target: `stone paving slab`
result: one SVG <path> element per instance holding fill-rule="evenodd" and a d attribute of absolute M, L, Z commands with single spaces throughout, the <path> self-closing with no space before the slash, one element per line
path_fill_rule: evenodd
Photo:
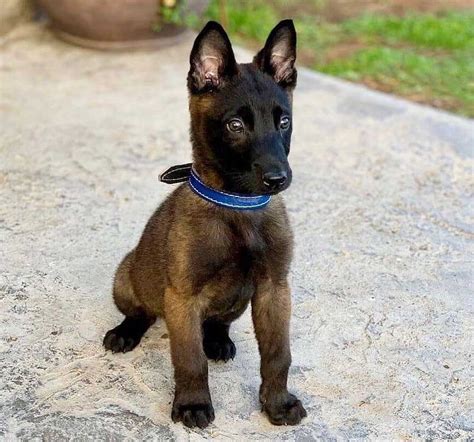
<path fill-rule="evenodd" d="M 171 188 L 158 183 L 157 174 L 169 165 L 190 160 L 185 79 L 191 41 L 160 52 L 102 53 L 71 47 L 56 40 L 38 25 L 22 25 L 0 40 L 1 133 L 0 141 L 0 437 L 9 440 L 169 440 L 276 440 L 424 438 L 474 438 L 472 378 L 473 306 L 473 122 L 301 69 L 295 99 L 295 132 L 291 158 L 295 179 L 286 197 L 298 245 L 291 275 L 294 302 L 292 329 L 293 364 L 290 385 L 306 404 L 309 415 L 300 427 L 272 427 L 258 410 L 258 354 L 248 313 L 231 330 L 237 346 L 237 358 L 229 364 L 210 364 L 210 386 L 216 412 L 216 422 L 207 430 L 191 431 L 169 421 L 172 384 L 169 344 L 163 322 L 154 326 L 136 351 L 122 355 L 106 354 L 101 345 L 102 334 L 121 319 L 110 298 L 112 274 L 121 257 L 135 244 L 148 217 Z M 249 54 L 238 50 L 240 61 L 249 60 Z"/>

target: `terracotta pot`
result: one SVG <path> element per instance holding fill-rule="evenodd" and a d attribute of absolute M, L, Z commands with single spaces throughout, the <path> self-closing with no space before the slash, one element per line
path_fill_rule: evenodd
<path fill-rule="evenodd" d="M 60 38 L 73 44 L 100 49 L 122 49 L 146 47 L 157 47 L 172 44 L 181 38 L 184 28 L 177 25 L 160 22 L 159 10 L 160 0 L 37 0 L 38 5 L 46 12 L 51 21 L 53 29 Z M 209 0 L 180 0 L 185 2 L 186 12 L 202 15 Z M 153 30 L 154 26 L 159 21 L 161 29 L 157 32 Z"/>

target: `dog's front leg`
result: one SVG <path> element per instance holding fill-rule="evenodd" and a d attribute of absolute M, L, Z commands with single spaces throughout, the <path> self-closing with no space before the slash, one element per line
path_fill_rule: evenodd
<path fill-rule="evenodd" d="M 185 426 L 192 427 L 196 426 L 204 428 L 215 419 L 208 384 L 208 366 L 202 343 L 202 326 L 201 315 L 195 299 L 186 297 L 172 289 L 167 289 L 165 295 L 165 316 L 170 338 L 171 356 L 174 367 L 175 387 L 175 393 L 171 417 L 174 422 L 182 421 Z"/>
<path fill-rule="evenodd" d="M 287 380 L 291 359 L 289 339 L 289 326 L 291 311 L 291 304 L 290 291 L 287 283 L 276 285 L 267 281 L 259 285 L 252 301 L 252 316 L 261 358 L 261 370 L 262 383 L 260 389 L 260 399 L 263 409 L 267 414 L 271 423 L 278 425 L 297 425 L 307 413 L 299 400 L 287 391 Z"/>

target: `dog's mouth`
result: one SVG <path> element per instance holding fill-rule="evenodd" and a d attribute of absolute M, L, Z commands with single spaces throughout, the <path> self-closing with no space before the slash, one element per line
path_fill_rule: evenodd
<path fill-rule="evenodd" d="M 253 170 L 245 172 L 237 171 L 228 172 L 221 175 L 224 180 L 224 189 L 231 193 L 245 196 L 274 195 L 283 192 L 291 185 L 292 179 L 292 173 L 291 168 L 287 167 L 283 169 L 275 169 L 271 171 L 264 171 L 259 168 L 254 168 Z"/>
<path fill-rule="evenodd" d="M 284 191 L 290 186 L 292 178 L 292 173 L 290 168 L 284 170 L 271 171 L 259 173 L 259 188 L 259 192 L 266 195 L 272 195 L 277 194 Z"/>
<path fill-rule="evenodd" d="M 284 191 L 288 189 L 291 183 L 289 182 L 283 185 L 278 187 L 279 188 L 274 188 L 270 189 L 266 187 L 264 187 L 257 193 L 264 195 L 275 195 Z"/>
<path fill-rule="evenodd" d="M 254 163 L 252 169 L 247 172 L 233 174 L 234 177 L 229 184 L 238 188 L 243 195 L 244 193 L 256 195 L 275 195 L 285 190 L 290 186 L 292 179 L 292 171 L 288 164 L 277 165 L 275 164 L 269 167 L 262 167 L 260 164 Z"/>

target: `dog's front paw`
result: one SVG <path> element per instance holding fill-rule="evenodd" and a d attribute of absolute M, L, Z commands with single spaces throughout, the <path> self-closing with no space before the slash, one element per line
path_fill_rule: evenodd
<path fill-rule="evenodd" d="M 202 429 L 207 427 L 215 418 L 213 407 L 211 403 L 191 404 L 181 404 L 175 400 L 172 411 L 171 417 L 174 423 L 181 421 L 184 425 L 190 428 L 196 427 L 196 426 Z"/>
<path fill-rule="evenodd" d="M 235 345 L 231 339 L 227 336 L 223 336 L 218 338 L 212 337 L 209 339 L 204 339 L 203 344 L 204 351 L 207 357 L 212 360 L 217 361 L 223 360 L 222 361 L 226 362 L 230 359 L 234 358 L 236 353 L 236 349 Z"/>
<path fill-rule="evenodd" d="M 275 425 L 295 425 L 300 423 L 303 418 L 307 416 L 307 414 L 300 400 L 290 393 L 286 392 L 287 393 L 276 395 L 263 402 L 262 407 L 263 410 L 267 415 L 271 423 Z"/>

